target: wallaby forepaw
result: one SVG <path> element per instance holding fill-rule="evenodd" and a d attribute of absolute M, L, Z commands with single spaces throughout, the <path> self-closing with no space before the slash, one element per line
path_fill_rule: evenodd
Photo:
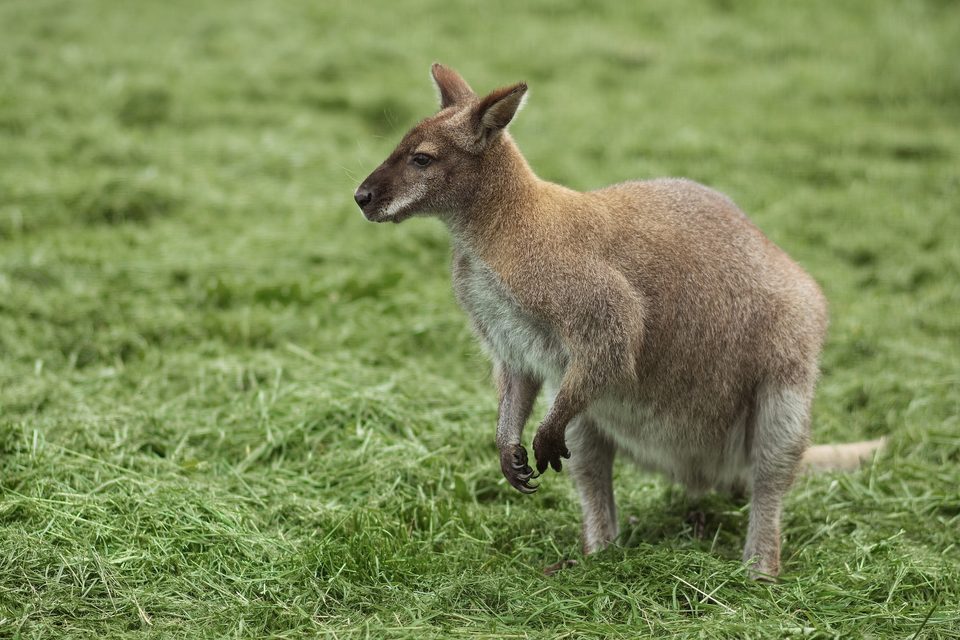
<path fill-rule="evenodd" d="M 511 485 L 523 494 L 532 494 L 538 489 L 538 485 L 530 483 L 530 480 L 536 477 L 528 463 L 528 457 L 525 448 L 520 444 L 502 449 L 500 453 L 501 467 L 503 474 Z"/>
<path fill-rule="evenodd" d="M 561 458 L 569 458 L 571 454 L 565 445 L 565 439 L 562 432 L 541 429 L 537 433 L 533 442 L 534 453 L 536 458 L 537 469 L 540 474 L 544 473 L 551 466 L 555 471 L 560 472 L 562 468 Z"/>

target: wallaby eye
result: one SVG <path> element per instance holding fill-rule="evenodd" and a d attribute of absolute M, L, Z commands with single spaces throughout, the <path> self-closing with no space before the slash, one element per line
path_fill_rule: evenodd
<path fill-rule="evenodd" d="M 411 162 L 417 166 L 422 168 L 428 166 L 432 162 L 433 158 L 426 154 L 420 153 L 416 153 L 411 157 Z"/>

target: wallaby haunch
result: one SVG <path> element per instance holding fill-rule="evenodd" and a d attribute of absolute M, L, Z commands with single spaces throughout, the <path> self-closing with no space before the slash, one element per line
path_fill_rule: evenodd
<path fill-rule="evenodd" d="M 436 63 L 431 70 L 440 94 L 441 111 L 413 128 L 384 162 L 358 187 L 354 198 L 369 221 L 398 223 L 416 214 L 434 214 L 447 224 L 453 239 L 453 287 L 494 364 L 499 390 L 499 414 L 496 435 L 502 472 L 513 487 L 527 494 L 537 489 L 520 436 L 542 386 L 553 400 L 532 441 L 537 471 L 560 470 L 564 457 L 582 501 L 584 553 L 600 550 L 619 534 L 611 477 L 615 452 L 621 451 L 644 469 L 657 471 L 693 490 L 751 490 L 752 498 L 744 556 L 755 578 L 779 573 L 781 505 L 807 451 L 819 468 L 843 465 L 874 450 L 880 442 L 808 450 L 810 407 L 818 374 L 818 359 L 827 325 L 827 304 L 816 282 L 774 244 L 724 195 L 686 179 L 662 179 L 628 182 L 584 194 L 537 178 L 505 129 L 521 106 L 528 87 L 523 83 L 501 88 L 480 99 L 455 71 Z"/>

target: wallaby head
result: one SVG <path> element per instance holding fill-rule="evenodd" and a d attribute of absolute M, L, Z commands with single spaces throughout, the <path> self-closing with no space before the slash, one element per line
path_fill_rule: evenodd
<path fill-rule="evenodd" d="M 440 94 L 441 109 L 437 114 L 422 121 L 409 131 L 390 155 L 356 190 L 354 198 L 368 220 L 376 222 L 400 222 L 416 214 L 453 214 L 465 212 L 477 199 L 477 190 L 487 184 L 499 182 L 498 174 L 511 170 L 518 155 L 505 130 L 521 105 L 527 89 L 526 83 L 521 83 L 495 90 L 483 98 L 478 97 L 458 72 L 435 63 L 430 70 Z"/>

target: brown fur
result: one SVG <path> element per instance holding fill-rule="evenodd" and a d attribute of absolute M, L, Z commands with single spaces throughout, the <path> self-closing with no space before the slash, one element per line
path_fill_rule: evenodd
<path fill-rule="evenodd" d="M 585 550 L 600 549 L 618 534 L 611 482 L 614 452 L 623 451 L 643 467 L 659 471 L 695 490 L 753 488 L 754 498 L 744 560 L 756 560 L 755 574 L 775 575 L 779 570 L 779 508 L 808 444 L 809 412 L 827 320 L 826 302 L 816 283 L 723 195 L 689 180 L 665 179 L 629 182 L 582 194 L 536 177 L 505 129 L 521 104 L 527 85 L 520 83 L 478 98 L 452 69 L 433 65 L 443 109 L 411 130 L 388 159 L 358 188 L 358 199 L 369 220 L 398 222 L 414 214 L 436 214 L 450 227 L 454 245 L 453 280 L 455 293 L 497 366 L 501 400 L 497 439 L 504 476 L 520 491 L 533 492 L 532 473 L 519 437 L 542 384 L 553 399 L 533 442 L 538 471 L 559 470 L 566 457 L 582 498 Z M 432 159 L 426 167 L 416 165 L 424 153 Z"/>

